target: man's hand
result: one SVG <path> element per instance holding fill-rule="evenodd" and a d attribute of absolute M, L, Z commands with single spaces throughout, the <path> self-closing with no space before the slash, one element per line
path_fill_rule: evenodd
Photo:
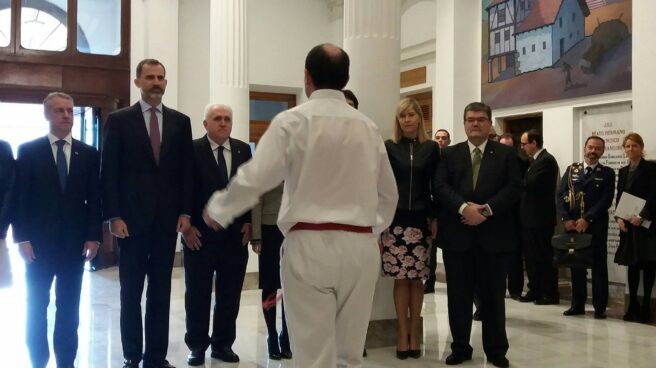
<path fill-rule="evenodd" d="M 486 217 L 481 214 L 482 209 L 486 207 L 484 205 L 472 204 L 468 204 L 463 210 L 461 220 L 463 224 L 471 226 L 476 226 L 482 223 L 486 220 Z"/>
<path fill-rule="evenodd" d="M 82 256 L 85 256 L 85 261 L 90 261 L 96 257 L 99 247 L 98 242 L 94 241 L 85 241 L 83 249 Z"/>
<path fill-rule="evenodd" d="M 580 233 L 585 233 L 589 226 L 589 223 L 584 218 L 580 218 L 576 221 L 576 225 L 575 230 Z"/>
<path fill-rule="evenodd" d="M 629 221 L 632 225 L 637 226 L 641 226 L 643 220 L 639 217 L 635 215 L 632 215 L 631 219 Z"/>
<path fill-rule="evenodd" d="M 242 225 L 241 233 L 243 234 L 242 241 L 242 245 L 246 246 L 249 242 L 250 241 L 252 236 L 251 229 L 251 225 L 250 223 L 246 223 Z"/>
<path fill-rule="evenodd" d="M 261 255 L 262 245 L 262 241 L 260 240 L 253 240 L 249 243 L 251 243 L 251 245 L 253 252 L 259 255 L 260 253 Z"/>
<path fill-rule="evenodd" d="M 621 232 L 628 232 L 628 228 L 627 228 L 624 220 L 620 218 L 618 218 L 617 221 L 617 223 Z"/>
<path fill-rule="evenodd" d="M 127 225 L 122 219 L 118 218 L 117 219 L 111 220 L 110 226 L 110 230 L 111 234 L 117 237 L 122 239 L 129 236 Z"/>
<path fill-rule="evenodd" d="M 35 254 L 34 253 L 33 248 L 30 242 L 24 242 L 19 244 L 19 252 L 26 264 L 29 264 L 33 262 L 36 258 Z"/>
<path fill-rule="evenodd" d="M 575 231 L 576 229 L 576 222 L 573 220 L 567 220 L 563 222 L 566 231 Z"/>
<path fill-rule="evenodd" d="M 188 231 L 189 230 L 191 226 L 189 218 L 189 216 L 184 215 L 180 215 L 177 222 L 177 227 L 176 225 L 177 232 L 184 233 Z"/>
<path fill-rule="evenodd" d="M 222 227 L 219 223 L 215 221 L 210 217 L 206 206 L 203 211 L 203 219 L 207 226 L 216 231 L 218 231 L 222 229 Z"/>
<path fill-rule="evenodd" d="M 190 250 L 195 251 L 200 250 L 202 243 L 200 239 L 202 235 L 196 227 L 192 225 L 187 231 L 182 233 L 182 236 L 184 240 L 186 245 Z"/>

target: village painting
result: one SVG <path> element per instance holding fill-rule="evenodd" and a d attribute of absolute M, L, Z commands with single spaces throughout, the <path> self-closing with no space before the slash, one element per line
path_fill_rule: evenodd
<path fill-rule="evenodd" d="M 482 81 L 482 100 L 495 109 L 627 90 L 631 89 L 632 0 L 483 0 Z"/>

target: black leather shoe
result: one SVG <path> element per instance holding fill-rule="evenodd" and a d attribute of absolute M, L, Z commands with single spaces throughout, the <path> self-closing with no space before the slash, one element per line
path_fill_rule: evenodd
<path fill-rule="evenodd" d="M 224 362 L 233 363 L 239 362 L 240 360 L 238 355 L 234 353 L 234 351 L 229 347 L 224 347 L 216 350 L 212 350 L 211 355 L 212 358 L 224 361 Z"/>
<path fill-rule="evenodd" d="M 626 321 L 634 321 L 638 320 L 638 316 L 640 313 L 640 306 L 635 301 L 634 303 L 630 303 L 625 314 L 624 313 L 623 320 Z"/>
<path fill-rule="evenodd" d="M 191 366 L 197 366 L 204 365 L 205 357 L 205 352 L 203 351 L 191 351 L 187 358 L 187 364 Z"/>
<path fill-rule="evenodd" d="M 562 315 L 569 316 L 581 315 L 585 314 L 585 312 L 584 308 L 574 307 L 570 307 L 570 308 L 564 311 Z"/>
<path fill-rule="evenodd" d="M 415 359 L 419 359 L 421 356 L 421 351 L 420 349 L 414 350 L 411 349 L 407 351 L 408 353 L 408 357 Z"/>
<path fill-rule="evenodd" d="M 471 356 L 466 356 L 460 355 L 453 353 L 451 353 L 446 359 L 445 361 L 446 365 L 458 365 L 466 361 L 471 360 Z"/>
<path fill-rule="evenodd" d="M 472 317 L 474 321 L 481 321 L 481 316 L 480 309 L 476 309 Z"/>
<path fill-rule="evenodd" d="M 536 301 L 538 299 L 536 295 L 529 291 L 529 292 L 518 298 L 518 301 L 523 303 L 527 303 Z"/>
<path fill-rule="evenodd" d="M 125 359 L 123 363 L 123 368 L 139 368 L 139 360 Z"/>
<path fill-rule="evenodd" d="M 500 357 L 498 358 L 488 358 L 488 362 L 495 366 L 496 367 L 505 368 L 509 367 L 509 360 L 505 357 Z"/>
<path fill-rule="evenodd" d="M 521 294 L 518 294 L 510 293 L 510 298 L 514 300 L 519 300 L 521 298 Z"/>
<path fill-rule="evenodd" d="M 559 298 L 552 298 L 544 297 L 536 300 L 534 302 L 535 305 L 558 305 L 559 303 Z"/>
<path fill-rule="evenodd" d="M 606 319 L 607 317 L 606 312 L 604 311 L 595 311 L 594 314 L 594 318 L 597 319 Z"/>
<path fill-rule="evenodd" d="M 404 360 L 408 358 L 409 356 L 409 350 L 402 351 L 396 350 L 396 357 L 397 359 Z"/>
<path fill-rule="evenodd" d="M 640 318 L 640 322 L 643 323 L 649 323 L 651 320 L 651 311 L 649 301 L 645 301 L 647 302 L 643 302 L 642 311 L 641 309 Z"/>

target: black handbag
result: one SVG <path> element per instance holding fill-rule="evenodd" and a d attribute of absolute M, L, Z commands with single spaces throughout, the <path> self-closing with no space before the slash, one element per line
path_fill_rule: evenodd
<path fill-rule="evenodd" d="M 565 233 L 552 236 L 552 247 L 554 248 L 553 267 L 584 268 L 591 268 L 593 264 L 593 248 L 591 245 L 592 235 L 581 233 Z"/>

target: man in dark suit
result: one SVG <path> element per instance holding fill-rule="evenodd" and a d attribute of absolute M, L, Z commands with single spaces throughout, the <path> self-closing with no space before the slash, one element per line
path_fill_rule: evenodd
<path fill-rule="evenodd" d="M 49 351 L 47 335 L 47 308 L 50 301 L 50 290 L 54 279 L 56 280 L 55 291 L 57 308 L 53 340 L 57 367 L 73 368 L 78 346 L 77 330 L 79 319 L 79 304 L 84 262 L 95 257 L 102 234 L 101 226 L 100 187 L 98 179 L 99 159 L 96 149 L 72 138 L 71 131 L 73 124 L 73 98 L 61 92 L 53 92 L 46 97 L 43 104 L 46 118 L 50 124 L 50 130 L 47 136 L 22 144 L 19 148 L 16 166 L 16 192 L 14 214 L 12 219 L 14 239 L 26 264 L 27 308 L 27 320 L 26 339 L 32 367 L 45 368 L 49 359 Z"/>
<path fill-rule="evenodd" d="M 183 234 L 184 244 L 186 329 L 185 342 L 191 351 L 187 361 L 190 366 L 204 365 L 205 352 L 210 343 L 212 348 L 211 357 L 228 362 L 239 362 L 239 357 L 231 349 L 236 337 L 236 321 L 239 309 L 241 292 L 248 259 L 248 250 L 246 246 L 250 239 L 250 212 L 245 213 L 226 229 L 215 231 L 207 226 L 201 217 L 205 205 L 213 193 L 226 187 L 231 177 L 235 175 L 239 166 L 251 159 L 250 147 L 247 143 L 230 137 L 232 126 L 232 110 L 228 106 L 216 104 L 207 106 L 203 124 L 207 133 L 204 137 L 194 140 L 194 155 L 193 159 L 194 177 L 192 224 L 191 228 Z M 212 288 L 212 279 L 216 273 L 214 314 L 211 339 L 208 335 Z"/>
<path fill-rule="evenodd" d="M 517 245 L 514 237 L 508 235 L 514 233 L 513 211 L 519 198 L 520 175 L 514 150 L 488 138 L 491 127 L 491 108 L 480 101 L 468 104 L 464 111 L 464 128 L 469 140 L 444 149 L 436 177 L 438 198 L 440 202 L 440 231 L 438 244 L 442 247 L 447 281 L 449 323 L 453 340 L 451 345 L 452 353 L 446 358 L 446 365 L 456 365 L 472 358 L 472 348 L 469 343 L 472 323 L 472 307 L 475 285 L 480 303 L 483 332 L 483 346 L 489 362 L 498 367 L 506 367 L 510 364 L 505 356 L 509 346 L 505 330 L 505 284 L 509 252 L 513 251 Z"/>
<path fill-rule="evenodd" d="M 557 269 L 553 265 L 553 249 L 551 245 L 551 241 L 556 223 L 556 217 L 555 194 L 559 172 L 556 160 L 543 146 L 543 138 L 539 131 L 532 129 L 523 133 L 521 137 L 521 147 L 531 162 L 523 180 L 523 189 L 520 204 L 520 217 L 522 229 L 522 242 L 524 249 L 528 279 L 528 292 L 519 298 L 519 302 L 533 302 L 537 305 L 559 304 L 558 279 Z"/>
<path fill-rule="evenodd" d="M 514 220 L 515 222 L 515 233 L 511 234 L 515 236 L 518 244 L 521 244 L 510 255 L 508 267 L 507 288 L 509 294 L 512 299 L 517 300 L 522 296 L 524 285 L 524 256 L 522 250 L 520 215 L 519 201 L 516 205 Z M 515 139 L 511 133 L 503 133 L 499 138 L 499 142 L 512 148 L 515 150 Z M 524 156 L 516 155 L 522 181 L 528 168 L 529 162 Z"/>
<path fill-rule="evenodd" d="M 10 211 L 9 205 L 10 203 L 10 193 L 13 186 L 15 170 L 15 163 L 11 147 L 6 141 L 0 140 L 0 252 L 6 252 L 6 237 L 8 228 L 10 221 L 9 215 Z"/>
<path fill-rule="evenodd" d="M 609 219 L 608 210 L 612 203 L 615 187 L 615 171 L 611 168 L 603 165 L 598 161 L 605 151 L 605 141 L 601 137 L 591 136 L 586 139 L 584 150 L 584 162 L 572 164 L 567 169 L 560 183 L 560 187 L 557 194 L 557 205 L 559 214 L 567 232 L 574 232 L 592 234 L 593 259 L 592 274 L 592 295 L 595 319 L 605 319 L 608 300 L 607 240 Z M 570 308 L 562 314 L 568 316 L 584 314 L 587 297 L 587 268 L 571 268 L 572 295 Z"/>
<path fill-rule="evenodd" d="M 141 100 L 132 106 L 111 113 L 107 119 L 102 154 L 101 182 L 103 190 L 103 217 L 111 223 L 111 231 L 118 239 L 120 253 L 119 274 L 121 289 L 121 337 L 126 368 L 137 368 L 143 357 L 144 368 L 173 367 L 166 360 L 168 346 L 171 275 L 178 232 L 189 230 L 192 204 L 192 167 L 193 153 L 190 120 L 186 115 L 162 105 L 162 98 L 166 87 L 165 68 L 158 60 L 146 59 L 137 65 L 135 84 L 141 91 Z M 145 349 L 142 349 L 142 330 L 141 301 L 146 275 L 148 280 L 145 320 Z"/>

